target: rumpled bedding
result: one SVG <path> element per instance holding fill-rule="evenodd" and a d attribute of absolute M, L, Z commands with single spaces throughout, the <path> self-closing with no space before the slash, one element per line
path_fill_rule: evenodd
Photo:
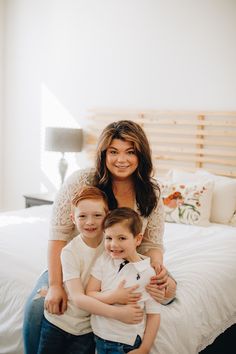
<path fill-rule="evenodd" d="M 161 325 L 153 347 L 150 354 L 195 354 L 213 342 L 216 337 L 236 321 L 236 228 L 218 224 L 212 224 L 207 227 L 167 223 L 165 227 L 164 244 L 165 248 L 164 263 L 178 283 L 176 300 L 171 304 L 163 307 L 161 317 Z M 0 213 L 0 354 L 23 354 L 22 330 L 23 310 L 25 302 L 37 279 L 46 266 L 47 244 L 51 206 L 44 205 L 14 212 Z"/>

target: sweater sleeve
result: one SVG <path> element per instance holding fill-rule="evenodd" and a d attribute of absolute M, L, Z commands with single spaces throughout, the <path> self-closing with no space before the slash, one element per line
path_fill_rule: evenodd
<path fill-rule="evenodd" d="M 142 254 L 144 254 L 151 249 L 159 249 L 163 250 L 163 245 L 164 223 L 164 208 L 162 200 L 160 196 L 157 206 L 152 212 L 146 220 L 145 219 L 146 223 L 147 224 L 143 235 L 143 239 L 141 244 L 139 247 L 138 252 Z"/>
<path fill-rule="evenodd" d="M 70 241 L 78 232 L 75 227 L 71 219 L 71 200 L 75 192 L 80 188 L 85 185 L 91 185 L 93 180 L 93 172 L 90 168 L 85 170 L 79 170 L 75 172 L 67 179 L 58 192 L 55 199 L 53 206 L 52 214 L 50 222 L 50 229 L 49 240 L 53 240 Z"/>

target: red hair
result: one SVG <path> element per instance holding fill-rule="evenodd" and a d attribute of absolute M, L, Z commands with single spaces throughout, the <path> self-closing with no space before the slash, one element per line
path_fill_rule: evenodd
<path fill-rule="evenodd" d="M 74 195 L 71 200 L 71 206 L 72 212 L 78 205 L 80 201 L 85 200 L 98 200 L 103 201 L 106 213 L 107 211 L 108 213 L 108 202 L 106 194 L 98 188 L 93 186 L 85 186 L 81 188 L 80 188 Z"/>

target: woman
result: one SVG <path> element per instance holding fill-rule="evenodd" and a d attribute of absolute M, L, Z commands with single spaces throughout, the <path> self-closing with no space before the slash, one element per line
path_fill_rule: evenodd
<path fill-rule="evenodd" d="M 43 312 L 43 303 L 48 312 L 56 314 L 64 313 L 67 305 L 67 299 L 62 282 L 60 255 L 62 249 L 76 234 L 75 226 L 72 221 L 70 215 L 71 198 L 75 191 L 84 184 L 93 185 L 104 191 L 108 197 L 109 209 L 113 209 L 117 207 L 131 207 L 139 213 L 143 222 L 143 240 L 138 252 L 151 257 L 151 263 L 156 272 L 156 277 L 152 278 L 146 290 L 159 302 L 174 298 L 176 285 L 174 280 L 169 276 L 163 264 L 163 251 L 164 211 L 160 195 L 160 189 L 151 176 L 153 172 L 150 147 L 146 136 L 142 128 L 132 121 L 122 120 L 108 125 L 103 131 L 98 142 L 95 170 L 89 170 L 77 171 L 68 179 L 59 192 L 54 203 L 48 251 L 48 271 L 43 274 L 31 295 L 26 306 L 24 324 L 24 332 L 25 354 L 33 354 L 37 352 L 39 334 Z M 45 289 L 49 287 L 44 302 Z"/>

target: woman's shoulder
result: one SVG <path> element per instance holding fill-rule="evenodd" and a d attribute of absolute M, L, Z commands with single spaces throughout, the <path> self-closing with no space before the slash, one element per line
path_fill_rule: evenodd
<path fill-rule="evenodd" d="M 66 204 L 67 208 L 70 203 L 72 195 L 80 188 L 86 185 L 92 185 L 93 183 L 94 174 L 95 170 L 91 168 L 87 168 L 85 169 L 81 169 L 77 170 L 70 175 L 66 180 L 58 192 L 56 197 L 57 203 L 57 205 L 61 207 Z"/>
<path fill-rule="evenodd" d="M 89 185 L 93 183 L 94 173 L 95 175 L 95 169 L 93 168 L 87 168 L 85 169 L 81 169 L 77 170 L 73 173 L 67 178 L 66 183 L 68 185 Z"/>

